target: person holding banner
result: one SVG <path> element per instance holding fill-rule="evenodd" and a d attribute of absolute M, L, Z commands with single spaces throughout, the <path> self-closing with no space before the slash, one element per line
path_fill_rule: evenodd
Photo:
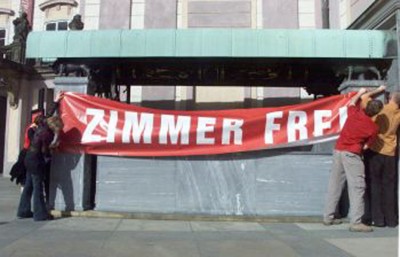
<path fill-rule="evenodd" d="M 59 95 L 53 107 L 38 125 L 34 132 L 33 136 L 30 141 L 24 160 L 24 164 L 26 168 L 26 179 L 24 188 L 22 192 L 17 213 L 17 218 L 28 218 L 33 217 L 34 221 L 39 221 L 51 219 L 51 216 L 48 214 L 44 196 L 44 185 L 46 173 L 46 165 L 51 156 L 52 149 L 58 147 L 58 136 L 64 125 L 60 117 L 56 116 L 52 116 L 56 111 L 58 107 L 58 103 L 62 96 Z M 31 209 L 31 201 L 33 197 L 33 213 Z"/>
<path fill-rule="evenodd" d="M 24 160 L 31 141 L 34 135 L 35 131 L 39 125 L 39 124 L 43 122 L 44 117 L 42 113 L 42 111 L 38 112 L 40 113 L 33 113 L 36 114 L 33 119 L 33 122 L 25 129 L 24 138 L 24 142 L 23 149 L 20 151 L 17 162 L 13 165 L 10 171 L 10 179 L 11 181 L 16 180 L 16 184 L 21 184 L 21 187 L 23 187 L 25 183 L 26 175 L 26 169 L 24 164 Z"/>
<path fill-rule="evenodd" d="M 17 213 L 17 218 L 28 218 L 32 217 L 36 221 L 40 221 L 49 219 L 45 202 L 43 191 L 43 187 L 46 163 L 46 159 L 50 154 L 51 149 L 55 143 L 53 141 L 55 135 L 59 133 L 63 126 L 61 119 L 56 116 L 48 118 L 41 124 L 37 128 L 31 141 L 25 157 L 24 163 L 27 169 L 25 186 L 21 195 L 20 201 Z M 31 199 L 33 195 L 33 213 L 31 210 Z"/>
<path fill-rule="evenodd" d="M 369 148 L 364 154 L 364 158 L 366 169 L 367 186 L 366 209 L 365 221 L 374 226 L 381 227 L 387 226 L 390 227 L 395 227 L 398 225 L 396 192 L 397 176 L 397 159 L 396 155 L 397 139 L 397 133 L 400 123 L 400 92 L 391 92 L 389 102 L 385 104 L 382 110 L 374 119 L 379 128 L 378 138 Z M 385 86 L 382 86 L 377 89 L 362 96 L 364 102 L 369 102 L 375 96 L 385 91 Z"/>
<path fill-rule="evenodd" d="M 378 134 L 378 126 L 373 122 L 372 117 L 379 113 L 383 106 L 382 102 L 378 100 L 373 100 L 368 103 L 365 109 L 361 109 L 359 104 L 357 104 L 363 94 L 367 92 L 366 88 L 361 88 L 356 95 L 353 96 L 348 107 L 348 117 L 336 143 L 333 155 L 333 164 L 328 186 L 328 189 L 323 218 L 323 225 L 335 225 L 343 222 L 335 217 L 336 209 L 338 203 L 345 183 L 347 181 L 349 196 L 351 217 L 349 230 L 353 232 L 371 232 L 373 228 L 362 223 L 362 218 L 364 214 L 365 173 L 362 157 L 362 152 L 368 145 L 372 145 Z"/>

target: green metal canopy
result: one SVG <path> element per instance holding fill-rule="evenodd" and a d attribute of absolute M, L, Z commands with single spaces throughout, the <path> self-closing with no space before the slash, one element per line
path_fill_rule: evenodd
<path fill-rule="evenodd" d="M 380 80 L 384 78 L 392 62 L 397 55 L 397 39 L 394 31 L 339 30 L 291 30 L 277 29 L 269 30 L 247 29 L 150 29 L 144 30 L 43 31 L 30 33 L 28 37 L 26 57 L 56 61 L 51 66 L 58 75 L 68 76 L 68 67 L 84 66 L 90 72 L 92 79 L 107 85 L 113 80 L 115 85 L 209 85 L 243 86 L 250 85 L 257 86 L 306 87 L 309 93 L 327 95 L 337 93 L 337 88 L 343 80 L 363 78 L 367 80 Z"/>
<path fill-rule="evenodd" d="M 26 58 L 115 58 L 180 57 L 243 58 L 324 58 L 369 59 L 392 58 L 395 54 L 391 49 L 396 45 L 394 32 L 388 31 L 344 30 L 290 30 L 274 29 L 270 30 L 242 29 L 152 29 L 148 30 L 99 30 L 77 31 L 53 31 L 31 32 L 28 37 Z"/>

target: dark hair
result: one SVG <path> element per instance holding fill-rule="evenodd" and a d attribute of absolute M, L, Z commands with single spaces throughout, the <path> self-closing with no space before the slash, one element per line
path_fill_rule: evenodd
<path fill-rule="evenodd" d="M 38 115 L 34 118 L 34 119 L 33 123 L 37 125 L 39 125 L 43 123 L 45 118 L 44 115 L 40 114 Z"/>
<path fill-rule="evenodd" d="M 367 116 L 372 117 L 379 113 L 382 109 L 383 107 L 383 103 L 379 100 L 374 99 L 374 100 L 369 101 L 365 109 L 365 112 Z"/>
<path fill-rule="evenodd" d="M 63 122 L 60 117 L 56 116 L 52 116 L 52 117 L 47 118 L 47 123 L 50 129 L 54 131 L 58 131 L 63 129 L 64 126 Z"/>

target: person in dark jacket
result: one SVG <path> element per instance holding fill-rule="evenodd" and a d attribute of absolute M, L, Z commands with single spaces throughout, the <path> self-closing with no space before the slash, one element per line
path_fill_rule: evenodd
<path fill-rule="evenodd" d="M 46 167 L 46 160 L 51 154 L 51 148 L 59 143 L 52 141 L 62 128 L 63 124 L 60 118 L 56 116 L 54 116 L 46 119 L 43 123 L 39 125 L 35 132 L 25 157 L 24 163 L 27 170 L 25 186 L 21 195 L 20 201 L 17 214 L 17 218 L 28 218 L 32 217 L 36 221 L 47 220 L 49 217 L 46 206 L 43 191 L 43 185 Z M 33 213 L 31 209 L 31 200 L 33 196 Z"/>
<path fill-rule="evenodd" d="M 24 160 L 31 141 L 33 138 L 35 132 L 38 127 L 38 125 L 42 123 L 45 117 L 44 117 L 42 113 L 41 113 L 36 116 L 31 124 L 26 128 L 24 138 L 24 145 L 22 150 L 20 151 L 17 162 L 13 165 L 10 171 L 10 180 L 13 182 L 15 179 L 16 185 L 21 184 L 19 185 L 24 186 L 26 177 L 26 168 L 24 164 Z"/>

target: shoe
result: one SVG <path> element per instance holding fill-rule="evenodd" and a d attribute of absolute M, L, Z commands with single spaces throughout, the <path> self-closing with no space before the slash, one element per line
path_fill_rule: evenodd
<path fill-rule="evenodd" d="M 362 223 L 356 223 L 358 224 L 354 224 L 350 225 L 349 230 L 352 232 L 372 232 L 373 230 L 371 226 L 366 225 Z"/>
<path fill-rule="evenodd" d="M 38 218 L 33 220 L 36 222 L 47 221 L 50 219 L 46 218 Z"/>
<path fill-rule="evenodd" d="M 33 217 L 33 213 L 31 212 L 29 213 L 28 213 L 21 215 L 17 215 L 17 218 L 20 219 L 32 218 Z"/>
<path fill-rule="evenodd" d="M 48 215 L 47 215 L 43 217 L 37 217 L 35 218 L 34 216 L 34 221 L 44 221 L 53 220 L 53 217 L 51 217 Z"/>
<path fill-rule="evenodd" d="M 337 225 L 342 224 L 342 220 L 338 219 L 332 219 L 328 220 L 324 220 L 323 223 L 325 226 Z"/>
<path fill-rule="evenodd" d="M 391 228 L 395 228 L 399 225 L 396 223 L 392 224 L 388 223 L 387 226 Z"/>
<path fill-rule="evenodd" d="M 383 223 L 379 223 L 373 222 L 372 221 L 371 226 L 378 227 L 385 227 L 385 224 Z"/>
<path fill-rule="evenodd" d="M 34 221 L 50 221 L 54 220 L 54 216 L 50 214 L 48 215 L 46 216 L 48 217 L 42 218 L 34 219 Z"/>
<path fill-rule="evenodd" d="M 17 216 L 17 219 L 23 219 L 32 218 L 33 216 L 34 215 L 30 216 Z"/>

